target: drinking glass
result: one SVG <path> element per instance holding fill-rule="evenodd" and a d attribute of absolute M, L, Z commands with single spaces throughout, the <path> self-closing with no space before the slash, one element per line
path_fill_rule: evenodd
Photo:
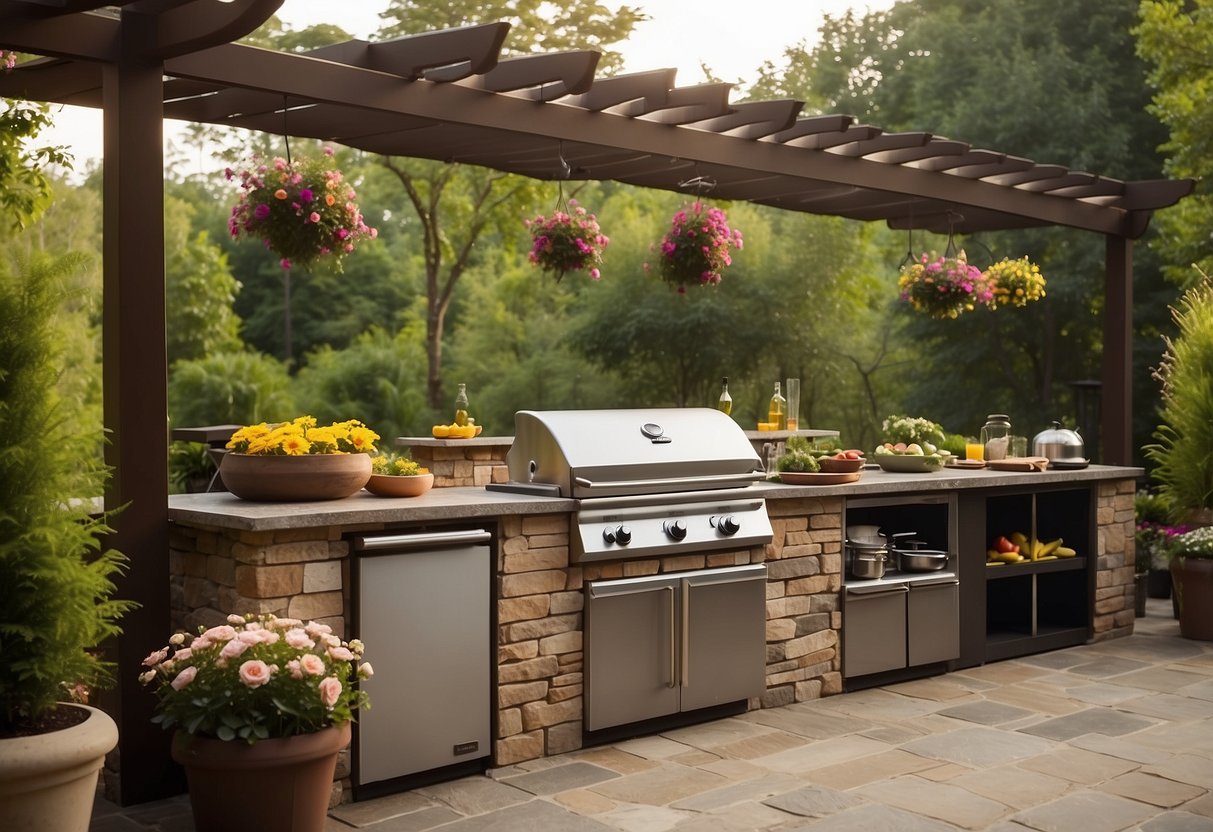
<path fill-rule="evenodd" d="M 794 431 L 798 430 L 799 422 L 798 418 L 800 394 L 800 378 L 789 378 L 786 382 L 787 417 L 787 431 Z"/>
<path fill-rule="evenodd" d="M 1009 452 L 1008 457 L 1015 458 L 1022 458 L 1027 456 L 1027 436 L 1016 436 L 1012 435 L 1010 438 Z"/>
<path fill-rule="evenodd" d="M 984 445 L 978 437 L 972 436 L 968 436 L 965 440 L 965 451 L 966 459 L 980 461 L 984 460 Z"/>

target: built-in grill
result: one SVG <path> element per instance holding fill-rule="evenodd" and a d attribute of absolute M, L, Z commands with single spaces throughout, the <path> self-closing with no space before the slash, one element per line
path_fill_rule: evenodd
<path fill-rule="evenodd" d="M 521 411 L 516 414 L 515 439 L 506 458 L 511 482 L 487 486 L 491 489 L 577 498 L 580 502 L 571 527 L 571 556 L 574 562 L 658 556 L 763 545 L 773 538 L 764 499 L 748 488 L 765 477 L 762 463 L 743 431 L 728 415 L 706 407 L 567 411 Z"/>

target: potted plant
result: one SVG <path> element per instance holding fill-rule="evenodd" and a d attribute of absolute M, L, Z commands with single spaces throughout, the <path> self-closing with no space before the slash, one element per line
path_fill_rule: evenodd
<path fill-rule="evenodd" d="M 984 280 L 992 295 L 989 305 L 992 310 L 1000 306 L 1008 306 L 1024 307 L 1030 302 L 1044 298 L 1046 282 L 1037 264 L 1033 263 L 1025 256 L 1014 260 L 1006 258 L 991 265 L 982 275 Z"/>
<path fill-rule="evenodd" d="M 1177 536 L 1171 550 L 1171 572 L 1179 614 L 1180 633 L 1185 638 L 1213 641 L 1213 526 L 1202 526 Z"/>
<path fill-rule="evenodd" d="M 354 684 L 374 675 L 360 640 L 342 641 L 328 625 L 262 614 L 230 615 L 226 624 L 200 630 L 197 636 L 174 633 L 166 646 L 146 657 L 139 681 L 152 687 L 158 698 L 155 722 L 174 732 L 172 755 L 186 770 L 197 832 L 229 832 L 234 829 L 257 829 L 266 832 L 321 832 L 324 828 L 338 752 L 349 743 L 355 710 L 370 706 L 367 695 Z"/>
<path fill-rule="evenodd" d="M 1143 489 L 1137 492 L 1134 499 L 1136 524 L 1134 538 L 1139 573 L 1147 572 L 1146 589 L 1147 597 L 1164 599 L 1171 597 L 1170 551 L 1174 538 L 1190 529 L 1186 525 L 1170 523 L 1169 510 L 1165 502 L 1158 494 Z"/>
<path fill-rule="evenodd" d="M 95 437 L 75 435 L 66 418 L 67 403 L 58 398 L 54 387 L 65 361 L 55 323 L 67 295 L 60 282 L 72 261 L 35 259 L 16 277 L 0 272 L 0 500 L 0 716 L 0 830 L 53 829 L 57 832 L 82 832 L 88 828 L 99 774 L 105 755 L 118 743 L 115 722 L 99 709 L 65 703 L 111 681 L 111 666 L 94 651 L 102 641 L 119 633 L 118 619 L 133 604 L 112 598 L 115 577 L 125 568 L 126 558 L 102 546 L 102 537 L 110 531 L 93 503 L 102 493 L 108 474 L 97 454 Z"/>
<path fill-rule="evenodd" d="M 915 310 L 936 319 L 954 319 L 962 313 L 990 303 L 995 296 L 980 269 L 967 263 L 966 253 L 962 250 L 954 256 L 936 256 L 923 253 L 919 259 L 903 267 L 899 279 L 900 297 Z"/>
<path fill-rule="evenodd" d="M 301 159 L 292 161 L 276 158 L 268 164 L 255 158 L 250 166 L 237 172 L 227 168 L 226 177 L 230 180 L 239 177 L 241 193 L 229 219 L 229 229 L 233 238 L 245 234 L 262 240 L 266 247 L 279 256 L 282 267 L 309 266 L 323 260 L 331 263 L 339 271 L 343 257 L 353 252 L 358 241 L 377 237 L 377 230 L 367 226 L 355 200 L 355 191 L 343 178 L 342 172 L 331 165 L 332 148 L 324 148 L 322 159 Z"/>
<path fill-rule="evenodd" d="M 1155 464 L 1151 476 L 1158 485 L 1157 491 L 1172 517 L 1193 526 L 1213 526 L 1213 382 L 1208 369 L 1213 366 L 1213 280 L 1201 273 L 1201 281 L 1185 292 L 1171 313 L 1179 331 L 1174 338 L 1164 338 L 1166 348 L 1154 378 L 1160 381 L 1162 398 L 1161 423 L 1154 433 L 1157 442 L 1143 448 L 1146 457 Z M 1177 536 L 1170 567 L 1182 631 L 1185 614 L 1190 618 L 1200 606 L 1213 611 L 1213 586 L 1201 577 L 1210 565 L 1204 552 L 1207 532 L 1194 537 L 1196 530 Z M 1191 619 L 1186 631 L 1195 632 Z"/>
<path fill-rule="evenodd" d="M 709 207 L 697 200 L 687 208 L 681 209 L 672 216 L 670 228 L 663 237 L 658 247 L 658 271 L 663 280 L 677 288 L 678 293 L 685 294 L 688 286 L 718 285 L 722 278 L 722 270 L 732 264 L 730 248 L 742 249 L 743 241 L 741 230 L 729 228 L 726 212 L 718 208 Z"/>
<path fill-rule="evenodd" d="M 610 239 L 602 234 L 596 217 L 573 199 L 568 199 L 568 211 L 557 210 L 547 217 L 540 215 L 524 222 L 533 237 L 529 260 L 546 272 L 554 272 L 556 283 L 560 282 L 566 272 L 585 270 L 593 281 L 601 278 L 600 267 L 603 262 L 603 253 Z"/>
<path fill-rule="evenodd" d="M 352 495 L 365 486 L 371 474 L 370 455 L 376 451 L 374 444 L 381 437 L 356 419 L 319 426 L 313 416 L 304 415 L 283 423 L 250 425 L 237 430 L 228 442 L 220 466 L 220 473 L 226 487 L 235 495 L 248 500 L 275 501 L 304 501 L 338 499 Z"/>
<path fill-rule="evenodd" d="M 409 497 L 418 496 L 430 490 L 434 482 L 434 475 L 426 468 L 421 466 L 406 453 L 387 452 L 371 458 L 372 474 L 365 488 L 374 495 L 389 497 Z"/>

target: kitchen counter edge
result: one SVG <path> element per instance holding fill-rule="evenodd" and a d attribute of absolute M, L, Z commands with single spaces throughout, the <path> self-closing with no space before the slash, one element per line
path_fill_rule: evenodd
<path fill-rule="evenodd" d="M 381 498 L 364 491 L 342 500 L 303 503 L 255 502 L 242 500 L 227 492 L 172 495 L 168 498 L 169 520 L 180 523 L 251 531 L 475 519 L 519 515 L 564 513 L 576 510 L 577 500 L 487 491 L 482 487 L 436 488 L 417 498 Z M 763 496 L 772 500 L 821 497 L 864 497 L 896 494 L 995 488 L 1048 486 L 1141 478 L 1144 472 L 1142 468 L 1094 465 L 1086 469 L 1027 473 L 980 470 L 944 470 L 929 474 L 900 474 L 867 470 L 858 482 L 825 486 L 794 486 L 765 482 L 756 486 Z"/>

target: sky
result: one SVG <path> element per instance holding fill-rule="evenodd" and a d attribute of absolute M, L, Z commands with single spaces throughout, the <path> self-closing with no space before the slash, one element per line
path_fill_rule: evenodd
<path fill-rule="evenodd" d="M 817 31 L 826 13 L 836 18 L 852 7 L 859 15 L 870 9 L 888 9 L 894 0 L 667 0 L 627 0 L 629 5 L 641 8 L 651 19 L 636 26 L 632 38 L 617 47 L 624 56 L 626 72 L 673 67 L 677 69 L 676 83 L 681 86 L 704 82 L 700 66 L 705 62 L 718 77 L 731 81 L 753 82 L 763 61 L 770 60 L 777 64 L 785 48 L 803 41 L 810 45 L 816 41 Z M 380 27 L 379 13 L 389 4 L 384 0 L 286 0 L 277 15 L 296 30 L 320 23 L 335 24 L 356 37 L 368 38 Z M 77 172 L 84 170 L 88 161 L 101 157 L 102 138 L 100 109 L 55 106 L 52 113 L 55 127 L 41 134 L 39 143 L 67 145 L 75 159 Z M 172 139 L 183 123 L 168 120 L 165 126 L 166 139 Z M 618 2 L 607 2 L 609 7 L 618 8 Z"/>

